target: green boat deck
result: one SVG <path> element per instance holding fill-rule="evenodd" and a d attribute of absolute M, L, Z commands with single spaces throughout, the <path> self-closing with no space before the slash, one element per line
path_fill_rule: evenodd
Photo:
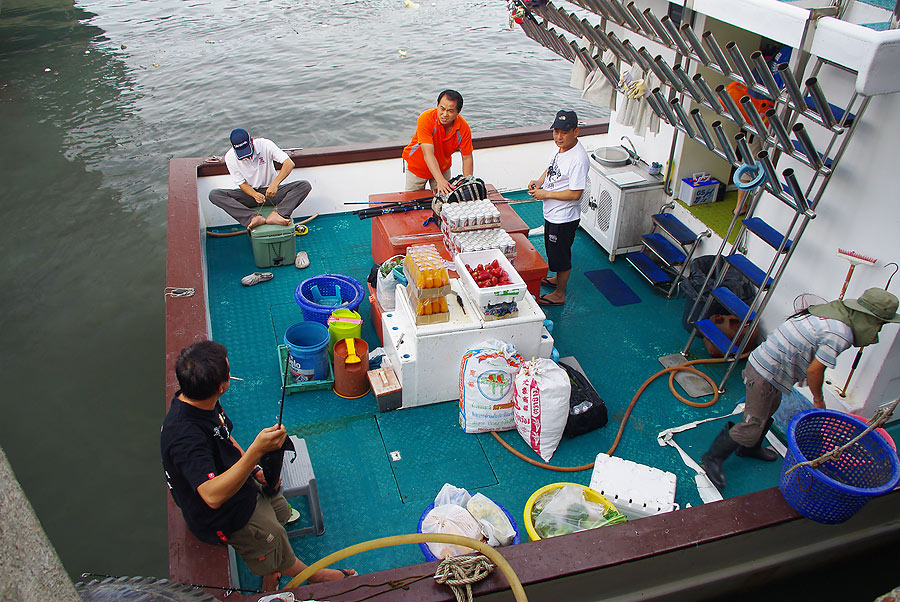
<path fill-rule="evenodd" d="M 305 438 L 314 467 L 325 524 L 324 536 L 304 535 L 291 539 L 298 557 L 310 563 L 347 546 L 380 537 L 416 532 L 420 516 L 445 482 L 484 494 L 506 508 L 518 523 L 523 542 L 529 540 L 521 520 L 526 501 L 535 490 L 552 482 L 569 481 L 589 485 L 592 471 L 559 473 L 533 466 L 511 455 L 489 434 L 467 435 L 458 427 L 458 403 L 451 402 L 381 413 L 371 392 L 357 400 L 342 399 L 328 389 L 287 395 L 283 421 L 289 433 Z M 232 374 L 245 380 L 234 381 L 221 403 L 236 426 L 234 436 L 246 448 L 260 429 L 276 423 L 281 377 L 276 351 L 288 326 L 303 319 L 293 291 L 302 280 L 324 273 L 344 274 L 364 283 L 372 265 L 370 221 L 344 214 L 321 216 L 309 224 L 310 233 L 296 238 L 298 249 L 307 251 L 311 265 L 301 271 L 292 266 L 272 268 L 274 279 L 248 288 L 240 284 L 241 277 L 256 270 L 247 237 L 206 238 L 209 302 L 213 338 L 228 347 Z M 564 307 L 543 308 L 554 325 L 552 334 L 561 357 L 574 355 L 607 405 L 610 419 L 606 427 L 573 439 L 563 439 L 550 464 L 558 466 L 581 466 L 610 449 L 626 409 L 640 384 L 662 368 L 657 357 L 679 352 L 689 336 L 680 323 L 685 299 L 667 300 L 622 259 L 610 265 L 606 252 L 580 229 L 573 248 L 574 266 Z M 674 448 L 657 444 L 658 432 L 696 420 L 730 413 L 745 394 L 738 370 L 731 375 L 726 392 L 712 408 L 692 408 L 674 399 L 663 377 L 654 381 L 636 404 L 614 455 L 672 472 L 677 476 L 676 503 L 681 507 L 701 504 L 692 471 L 686 467 Z M 780 465 L 732 457 L 725 462 L 728 497 L 777 486 Z M 404 545 L 367 552 L 340 563 L 364 573 L 425 562 L 418 546 Z M 614 308 L 584 275 L 585 271 L 612 268 L 642 301 Z M 713 421 L 676 436 L 677 443 L 697 461 L 725 421 Z M 514 203 L 515 210 L 532 228 L 543 223 L 539 202 Z M 372 349 L 379 346 L 366 297 L 358 309 L 364 320 L 362 335 Z M 515 448 L 539 460 L 514 430 L 500 435 Z M 260 583 L 239 561 L 242 587 L 258 587 Z M 724 373 L 723 364 L 702 367 L 717 383 Z M 700 340 L 694 343 L 695 357 L 707 357 Z M 529 240 L 544 254 L 542 237 Z M 399 451 L 401 460 L 391 461 L 392 451 Z M 298 509 L 305 513 L 304 504 L 295 499 Z M 448 370 L 456 360 L 448 358 Z"/>

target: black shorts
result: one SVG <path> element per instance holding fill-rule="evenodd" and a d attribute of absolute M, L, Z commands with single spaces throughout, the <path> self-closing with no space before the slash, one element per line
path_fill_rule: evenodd
<path fill-rule="evenodd" d="M 544 241 L 548 259 L 549 271 L 557 273 L 570 270 L 572 266 L 571 259 L 571 250 L 580 220 L 559 224 L 552 223 L 545 220 L 544 225 Z"/>

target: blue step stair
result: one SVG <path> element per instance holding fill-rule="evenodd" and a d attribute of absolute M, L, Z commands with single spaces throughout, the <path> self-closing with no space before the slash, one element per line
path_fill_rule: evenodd
<path fill-rule="evenodd" d="M 692 244 L 697 239 L 697 235 L 689 228 L 682 223 L 678 218 L 668 213 L 652 214 L 652 220 L 682 245 Z"/>
<path fill-rule="evenodd" d="M 734 294 L 731 290 L 726 287 L 720 287 L 712 290 L 712 294 L 731 314 L 743 320 L 748 313 L 750 308 L 744 301 Z M 752 312 L 747 320 L 749 324 L 755 318 L 756 312 Z"/>
<path fill-rule="evenodd" d="M 726 261 L 732 266 L 737 269 L 759 288 L 768 289 L 772 284 L 774 280 L 770 277 L 765 280 L 765 273 L 748 259 L 744 255 L 738 254 L 725 256 Z"/>
<path fill-rule="evenodd" d="M 650 257 L 641 252 L 625 254 L 625 259 L 641 273 L 646 278 L 654 285 L 658 285 L 670 282 L 672 277 L 658 266 Z"/>
<path fill-rule="evenodd" d="M 743 225 L 761 239 L 774 249 L 778 249 L 785 237 L 762 219 L 757 217 L 753 217 L 748 219 L 743 220 Z M 791 247 L 792 241 L 789 238 L 781 252 L 786 253 Z"/>
<path fill-rule="evenodd" d="M 669 265 L 680 264 L 686 260 L 686 255 L 663 235 L 658 233 L 642 234 L 642 239 L 648 247 Z"/>
<path fill-rule="evenodd" d="M 735 341 L 733 345 L 732 342 L 709 318 L 695 322 L 695 327 L 724 355 L 728 352 L 729 348 L 731 353 L 736 352 L 741 341 Z"/>

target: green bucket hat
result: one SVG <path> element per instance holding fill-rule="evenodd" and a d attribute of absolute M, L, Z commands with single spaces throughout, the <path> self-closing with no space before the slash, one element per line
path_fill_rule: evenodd
<path fill-rule="evenodd" d="M 892 294 L 882 289 L 876 288 L 870 288 L 863 293 L 857 300 L 845 299 L 843 302 L 847 308 L 865 313 L 873 316 L 884 322 L 896 323 L 900 322 L 900 315 L 897 314 L 898 304 L 898 298 Z"/>

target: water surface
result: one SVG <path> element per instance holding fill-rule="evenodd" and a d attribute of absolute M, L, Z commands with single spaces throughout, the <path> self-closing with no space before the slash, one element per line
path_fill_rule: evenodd
<path fill-rule="evenodd" d="M 118 575 L 167 575 L 165 496 L 158 450 L 158 433 L 164 410 L 164 286 L 165 265 L 167 166 L 169 158 L 224 154 L 228 132 L 238 125 L 287 147 L 313 147 L 409 139 L 418 113 L 434 105 L 439 90 L 455 87 L 466 97 L 463 113 L 475 131 L 550 122 L 557 108 L 574 108 L 582 118 L 604 117 L 604 111 L 586 104 L 568 86 L 570 65 L 509 27 L 503 0 L 433 0 L 411 10 L 400 0 L 270 1 L 202 0 L 81 0 L 4 0 L 0 12 L 0 113 L 4 219 L 0 221 L 0 286 L 4 301 L 0 319 L 0 376 L 4 385 L 0 442 L 65 566 L 74 577 L 87 570 Z"/>

